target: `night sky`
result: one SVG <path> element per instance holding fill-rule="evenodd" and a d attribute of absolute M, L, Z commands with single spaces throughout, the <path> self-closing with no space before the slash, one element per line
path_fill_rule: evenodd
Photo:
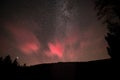
<path fill-rule="evenodd" d="M 24 64 L 25 63 L 28 65 L 32 65 L 45 63 L 64 62 L 75 62 L 88 61 L 104 59 L 109 58 L 109 56 L 106 49 L 107 45 L 107 43 L 104 38 L 107 32 L 106 28 L 101 22 L 97 20 L 96 13 L 94 9 L 94 4 L 93 0 L 5 0 L 1 0 L 0 5 L 0 56 L 5 57 L 6 55 L 10 55 L 14 60 L 17 57 L 20 64 Z"/>

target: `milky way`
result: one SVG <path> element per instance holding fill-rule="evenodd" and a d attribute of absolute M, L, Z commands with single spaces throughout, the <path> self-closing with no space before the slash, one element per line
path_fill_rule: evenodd
<path fill-rule="evenodd" d="M 22 64 L 26 63 L 28 65 L 40 64 L 44 63 L 65 62 L 73 62 L 88 61 L 109 58 L 109 56 L 106 49 L 107 45 L 106 41 L 104 39 L 105 36 L 107 31 L 105 27 L 97 20 L 95 11 L 94 10 L 94 3 L 90 0 L 37 0 L 29 0 L 31 1 L 25 0 L 13 0 L 11 1 L 7 0 L 9 1 L 4 1 L 0 3 L 0 7 L 1 11 L 0 16 L 0 56 L 4 56 L 9 55 L 14 59 L 17 57 L 19 57 L 18 61 Z"/>

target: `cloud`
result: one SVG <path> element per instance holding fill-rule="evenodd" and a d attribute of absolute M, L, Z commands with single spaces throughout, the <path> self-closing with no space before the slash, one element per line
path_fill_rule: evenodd
<path fill-rule="evenodd" d="M 65 46 L 61 45 L 63 44 L 58 41 L 53 42 L 55 43 L 48 43 L 49 48 L 52 55 L 55 55 L 59 57 L 60 58 L 62 58 L 63 57 L 64 47 Z"/>
<path fill-rule="evenodd" d="M 40 43 L 36 36 L 33 32 L 28 29 L 22 27 L 21 28 L 19 24 L 19 26 L 11 23 L 12 24 L 8 25 L 8 29 L 9 29 L 13 36 L 14 40 L 16 43 L 17 48 L 22 52 L 26 54 L 37 53 L 38 50 L 40 50 Z M 21 26 L 23 26 L 22 24 Z"/>

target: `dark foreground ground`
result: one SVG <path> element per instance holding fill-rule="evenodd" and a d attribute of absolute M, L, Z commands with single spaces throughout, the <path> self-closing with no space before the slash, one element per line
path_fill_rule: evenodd
<path fill-rule="evenodd" d="M 114 62 L 111 60 L 97 60 L 99 61 L 82 62 L 72 62 L 64 63 L 60 62 L 60 63 L 47 64 L 43 64 L 27 67 L 17 67 L 8 65 L 6 66 L 0 66 L 0 80 L 87 80 L 85 79 L 89 80 L 93 80 L 91 79 L 98 80 L 103 80 L 107 79 L 108 80 L 110 79 L 115 80 L 120 80 L 118 79 L 119 75 L 119 69 L 118 64 Z"/>

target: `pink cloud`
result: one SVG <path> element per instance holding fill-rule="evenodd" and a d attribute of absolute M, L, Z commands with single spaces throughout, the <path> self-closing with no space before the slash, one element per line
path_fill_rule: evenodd
<path fill-rule="evenodd" d="M 19 26 L 14 24 L 7 25 L 9 26 L 8 30 L 9 29 L 13 36 L 17 45 L 17 48 L 22 52 L 26 54 L 36 53 L 40 48 L 40 42 L 39 41 L 32 31 L 30 31 L 29 29 L 23 28 L 23 25 L 21 28 L 19 24 Z"/>
<path fill-rule="evenodd" d="M 60 42 L 56 41 L 55 43 L 48 43 L 48 46 L 52 55 L 55 55 L 59 57 L 60 58 L 64 57 L 63 56 L 64 48 L 62 44 Z"/>
<path fill-rule="evenodd" d="M 34 52 L 36 53 L 39 49 L 39 46 L 35 43 L 28 43 L 30 42 L 26 43 L 21 45 L 19 45 L 19 49 L 23 52 L 27 54 Z"/>

